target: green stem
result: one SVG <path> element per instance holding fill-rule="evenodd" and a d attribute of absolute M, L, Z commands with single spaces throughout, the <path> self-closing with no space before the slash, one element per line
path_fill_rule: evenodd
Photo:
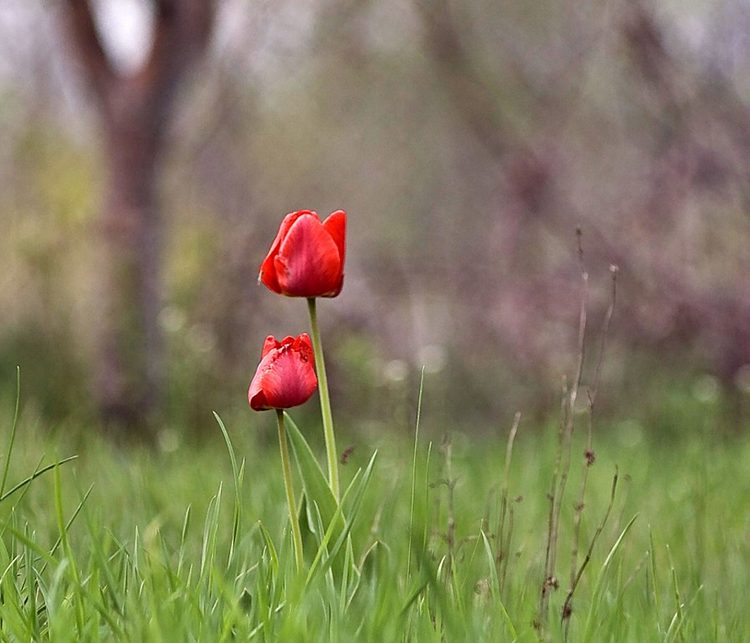
<path fill-rule="evenodd" d="M 314 351 L 324 433 L 327 456 L 330 487 L 336 499 L 339 499 L 339 481 L 336 445 L 326 372 L 325 363 L 317 320 L 316 307 L 316 298 L 308 298 L 308 309 L 310 318 L 312 341 Z"/>
<path fill-rule="evenodd" d="M 284 412 L 280 409 L 276 409 L 279 442 L 283 473 L 293 539 L 297 572 L 302 571 L 303 565 L 303 547 L 297 512 L 296 502 L 292 482 L 292 475 L 288 448 L 284 423 Z"/>

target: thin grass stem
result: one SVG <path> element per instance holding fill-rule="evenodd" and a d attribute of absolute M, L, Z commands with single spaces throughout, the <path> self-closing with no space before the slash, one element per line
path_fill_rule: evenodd
<path fill-rule="evenodd" d="M 411 570 L 414 515 L 416 492 L 417 466 L 417 460 L 419 433 L 424 379 L 424 367 L 422 367 L 421 373 L 416 415 L 414 444 L 412 464 L 412 477 L 410 507 L 409 530 L 409 543 L 407 555 L 407 580 L 410 576 Z"/>
<path fill-rule="evenodd" d="M 496 567 L 498 575 L 499 590 L 502 594 L 504 586 L 510 552 L 510 546 L 512 535 L 512 522 L 508 519 L 508 528 L 506 532 L 506 521 L 508 517 L 510 470 L 514 443 L 521 419 L 521 412 L 516 412 L 512 426 L 508 436 L 503 477 L 503 485 L 501 491 L 499 519 L 497 531 L 498 553 L 496 559 Z"/>

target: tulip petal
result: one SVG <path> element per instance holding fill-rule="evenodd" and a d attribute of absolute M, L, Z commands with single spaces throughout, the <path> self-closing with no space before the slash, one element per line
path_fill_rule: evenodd
<path fill-rule="evenodd" d="M 256 411 L 269 410 L 271 407 L 267 403 L 264 393 L 258 384 L 256 388 L 258 390 L 249 389 L 248 398 L 251 409 Z"/>
<path fill-rule="evenodd" d="M 267 255 L 261 265 L 259 276 L 259 280 L 271 290 L 279 294 L 282 294 L 275 268 L 274 260 L 278 253 L 280 247 L 289 230 L 298 218 L 305 215 L 309 215 L 318 218 L 317 213 L 307 210 L 302 210 L 287 214 L 281 224 L 278 232 Z"/>
<path fill-rule="evenodd" d="M 310 337 L 307 333 L 302 333 L 294 340 L 293 347 L 295 350 L 300 351 L 305 360 L 311 361 L 314 368 L 314 353 L 312 343 Z"/>
<path fill-rule="evenodd" d="M 272 360 L 272 355 L 270 354 L 262 359 L 251 382 L 248 392 L 248 400 L 251 408 L 257 411 L 271 409 L 267 402 L 263 386 L 263 376 Z"/>
<path fill-rule="evenodd" d="M 339 281 L 335 290 L 330 296 L 337 296 L 343 288 L 345 253 L 346 221 L 346 212 L 342 210 L 337 210 L 329 215 L 323 222 L 323 226 L 333 239 L 339 251 L 340 269 L 340 274 Z"/>
<path fill-rule="evenodd" d="M 280 347 L 281 343 L 276 340 L 273 336 L 269 335 L 264 342 L 261 354 L 261 359 L 265 357 L 269 352 Z"/>
<path fill-rule="evenodd" d="M 339 256 L 342 268 L 345 260 L 346 214 L 344 210 L 337 210 L 329 215 L 322 223 L 323 226 L 333 239 L 339 251 Z"/>
<path fill-rule="evenodd" d="M 275 274 L 280 291 L 285 295 L 306 297 L 335 296 L 340 290 L 342 275 L 342 266 L 338 246 L 329 232 L 325 229 L 316 215 L 307 214 L 299 217 L 293 223 L 282 241 L 274 261 Z"/>

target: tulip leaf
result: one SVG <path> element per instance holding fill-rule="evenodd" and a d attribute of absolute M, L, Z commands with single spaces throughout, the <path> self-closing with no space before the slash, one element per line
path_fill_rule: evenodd
<path fill-rule="evenodd" d="M 298 504 L 297 520 L 300 530 L 303 543 L 303 548 L 306 553 L 317 547 L 317 540 L 316 531 L 312 529 L 311 525 L 310 510 L 306 495 L 303 491 Z"/>
<path fill-rule="evenodd" d="M 338 503 L 330 488 L 327 480 L 307 441 L 289 415 L 285 413 L 287 432 L 298 467 L 308 505 L 314 503 L 318 507 L 324 528 L 328 529 L 337 513 Z M 324 534 L 319 532 L 316 525 L 310 524 L 310 529 L 322 539 Z M 337 520 L 340 524 L 338 529 L 343 528 L 344 522 L 339 512 Z"/>
<path fill-rule="evenodd" d="M 323 561 L 321 565 L 321 571 L 325 571 L 332 563 L 345 544 L 349 542 L 350 533 L 353 526 L 356 521 L 361 506 L 364 493 L 370 481 L 374 465 L 377 455 L 377 450 L 373 454 L 364 472 L 364 474 L 360 476 L 362 470 L 358 470 L 346 491 L 343 499 L 342 504 L 350 497 L 352 498 L 348 519 L 345 520 L 346 524 L 343 530 L 338 537 L 330 551 L 327 560 Z M 311 574 L 314 568 L 314 564 L 311 568 Z M 329 538 L 329 532 L 325 536 Z"/>
<path fill-rule="evenodd" d="M 347 498 L 361 474 L 361 470 L 358 470 L 346 491 L 342 500 L 342 503 L 338 505 L 334 518 L 330 523 L 321 539 L 319 546 L 314 559 L 310 567 L 307 580 L 308 585 L 316 572 L 320 563 L 324 560 L 324 555 L 326 555 L 325 562 L 330 564 L 336 556 L 341 547 L 341 544 L 346 537 L 349 530 L 347 525 L 345 531 L 341 531 L 343 519 L 343 503 Z M 329 543 L 334 539 L 334 532 L 339 532 L 335 541 L 333 549 L 329 551 Z M 316 517 L 320 518 L 319 510 Z M 325 565 L 326 570 L 329 565 Z"/>

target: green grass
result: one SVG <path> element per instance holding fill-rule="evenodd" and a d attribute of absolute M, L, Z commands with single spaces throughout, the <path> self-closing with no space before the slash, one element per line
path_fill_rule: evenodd
<path fill-rule="evenodd" d="M 507 480 L 512 519 L 507 570 L 496 564 L 500 495 L 505 483 L 506 428 L 483 440 L 452 433 L 449 445 L 441 440 L 442 427 L 423 426 L 413 461 L 413 441 L 385 435 L 360 436 L 350 460 L 342 469 L 342 490 L 356 477 L 361 482 L 373 451 L 379 450 L 369 482 L 355 487 L 344 503 L 346 516 L 320 517 L 332 508 L 308 502 L 305 529 L 306 564 L 317 572 L 296 576 L 277 450 L 272 442 L 273 416 L 248 413 L 226 424 L 235 462 L 218 426 L 206 418 L 215 439 L 199 447 L 163 441 L 169 450 L 118 449 L 80 428 L 58 428 L 53 435 L 21 420 L 5 487 L 9 489 L 46 464 L 77 454 L 77 459 L 49 470 L 0 503 L 0 636 L 1 640 L 106 641 L 112 640 L 183 641 L 260 640 L 271 641 L 533 641 L 543 573 L 550 479 L 554 460 L 555 430 L 521 424 Z M 590 471 L 589 492 L 583 512 L 581 552 L 585 551 L 607 508 L 616 464 L 620 481 L 612 510 L 574 597 L 569 641 L 750 641 L 746 588 L 750 586 L 750 440 L 727 443 L 703 434 L 664 446 L 653 445 L 641 432 L 616 427 L 595 440 L 597 459 Z M 562 514 L 557 569 L 559 588 L 552 592 L 546 638 L 563 640 L 560 613 L 570 581 L 573 516 L 582 468 L 583 437 L 578 436 Z M 327 523 L 335 523 L 324 548 L 316 554 Z"/>

